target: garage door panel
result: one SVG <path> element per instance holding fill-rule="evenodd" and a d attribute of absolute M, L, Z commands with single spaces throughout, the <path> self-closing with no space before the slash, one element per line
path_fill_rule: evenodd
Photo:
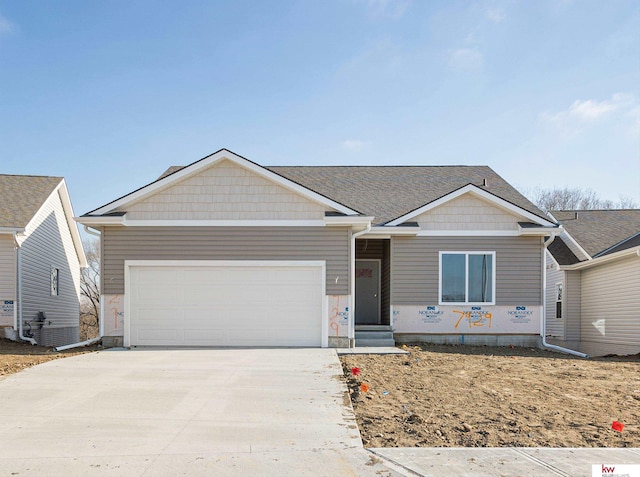
<path fill-rule="evenodd" d="M 165 344 L 169 345 L 181 340 L 182 338 L 182 332 L 178 330 L 174 329 L 150 328 L 142 328 L 137 331 L 137 338 L 140 344 Z"/>
<path fill-rule="evenodd" d="M 169 267 L 137 266 L 130 269 L 130 344 L 135 345 L 223 346 L 319 346 L 322 342 L 322 312 L 324 275 L 320 266 L 229 266 Z"/>

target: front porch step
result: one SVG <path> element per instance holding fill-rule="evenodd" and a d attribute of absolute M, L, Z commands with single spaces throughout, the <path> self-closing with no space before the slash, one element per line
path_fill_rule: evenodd
<path fill-rule="evenodd" d="M 395 346 L 395 342 L 393 336 L 393 332 L 391 326 L 385 325 L 356 325 L 355 330 L 355 347 L 380 347 Z"/>
<path fill-rule="evenodd" d="M 355 343 L 355 347 L 391 347 L 395 346 L 395 341 L 392 339 L 360 339 L 356 338 Z"/>
<path fill-rule="evenodd" d="M 355 327 L 355 331 L 390 331 L 392 330 L 391 326 L 387 325 L 364 325 L 356 324 Z"/>

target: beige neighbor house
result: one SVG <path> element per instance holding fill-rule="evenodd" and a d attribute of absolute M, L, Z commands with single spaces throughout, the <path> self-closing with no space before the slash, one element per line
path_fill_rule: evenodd
<path fill-rule="evenodd" d="M 78 342 L 79 330 L 80 268 L 86 266 L 86 260 L 64 178 L 58 177 L 8 175 L 0 175 L 0 329 L 2 336 L 15 340 L 24 339 L 41 345 L 58 346 Z"/>
<path fill-rule="evenodd" d="M 75 219 L 101 233 L 104 332 L 106 344 L 180 346 L 347 346 L 420 340 L 451 343 L 539 345 L 545 304 L 543 289 L 545 239 L 560 228 L 491 169 L 483 166 L 264 167 L 224 149 L 184 167 L 170 167 L 158 180 Z"/>
<path fill-rule="evenodd" d="M 612 354 L 625 355 L 640 353 L 640 210 L 579 210 L 551 211 L 552 216 L 563 225 L 564 231 L 549 245 L 547 255 L 547 327 L 546 334 L 550 342 L 581 351 L 590 355 L 597 356 Z"/>

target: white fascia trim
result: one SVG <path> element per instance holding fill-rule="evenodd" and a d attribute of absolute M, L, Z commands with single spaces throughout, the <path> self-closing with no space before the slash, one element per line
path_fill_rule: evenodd
<path fill-rule="evenodd" d="M 80 263 L 80 267 L 86 268 L 88 265 L 82 241 L 74 216 L 73 208 L 71 202 L 65 179 L 63 178 L 57 189 L 60 193 L 61 200 L 66 219 L 78 257 Z"/>
<path fill-rule="evenodd" d="M 361 225 L 367 225 L 373 221 L 375 217 L 369 216 L 324 216 L 324 223 L 329 226 Z"/>
<path fill-rule="evenodd" d="M 223 148 L 222 150 L 183 168 L 176 172 L 139 189 L 92 212 L 92 214 L 99 215 L 104 214 L 143 198 L 198 171 L 225 159 L 272 181 L 292 191 L 300 194 L 309 199 L 347 215 L 357 215 L 358 212 L 317 193 L 251 162 Z"/>
<path fill-rule="evenodd" d="M 324 227 L 325 223 L 321 220 L 128 220 L 125 218 L 121 225 L 127 226 L 146 227 L 188 227 L 192 226 L 203 227 L 207 226 L 224 227 L 259 227 L 263 226 L 284 227 Z"/>
<path fill-rule="evenodd" d="M 419 226 L 412 227 L 404 226 L 399 227 L 381 226 L 377 226 L 371 228 L 370 234 L 377 235 L 418 235 L 421 230 Z"/>
<path fill-rule="evenodd" d="M 124 216 L 98 216 L 94 217 L 88 216 L 82 216 L 80 217 L 74 217 L 74 220 L 79 223 L 88 226 L 116 225 L 124 225 Z"/>
<path fill-rule="evenodd" d="M 131 283 L 130 274 L 131 267 L 140 266 L 157 267 L 164 266 L 209 267 L 213 266 L 224 267 L 318 267 L 322 269 L 321 291 L 322 297 L 322 302 L 321 347 L 325 348 L 328 347 L 328 332 L 329 328 L 328 303 L 326 291 L 326 262 L 321 260 L 301 261 L 284 260 L 280 261 L 276 261 L 256 260 L 252 261 L 244 260 L 125 260 L 124 267 L 124 284 L 125 288 L 124 301 L 124 310 L 123 343 L 125 347 L 130 347 L 131 328 L 130 319 L 131 315 L 130 304 L 130 287 Z"/>
<path fill-rule="evenodd" d="M 624 258 L 627 256 L 637 255 L 640 256 L 640 245 L 632 248 L 621 251 L 582 262 L 576 264 L 570 265 L 561 265 L 559 270 L 578 270 L 595 266 L 608 262 Z"/>
<path fill-rule="evenodd" d="M 137 220 L 128 220 L 125 215 L 116 217 L 80 217 L 75 220 L 85 225 L 93 226 L 108 225 L 116 225 L 132 227 L 325 227 L 327 224 L 322 220 L 145 220 L 141 219 Z"/>
<path fill-rule="evenodd" d="M 561 226 L 551 227 L 529 228 L 523 228 L 518 224 L 519 235 L 530 236 L 556 236 L 563 232 L 564 228 L 560 225 Z"/>
<path fill-rule="evenodd" d="M 476 195 L 510 212 L 523 217 L 537 224 L 551 226 L 555 225 L 554 223 L 529 212 L 509 202 L 483 190 L 472 183 L 457 190 L 402 216 L 387 223 L 386 226 L 394 226 L 410 220 L 415 217 L 446 203 L 467 193 Z"/>
<path fill-rule="evenodd" d="M 415 235 L 419 236 L 520 236 L 517 230 L 422 230 Z"/>

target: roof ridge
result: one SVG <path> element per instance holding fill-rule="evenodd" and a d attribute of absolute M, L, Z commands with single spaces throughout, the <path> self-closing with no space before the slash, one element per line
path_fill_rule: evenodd
<path fill-rule="evenodd" d="M 425 167 L 442 168 L 461 167 L 492 168 L 488 165 L 419 165 L 403 164 L 401 165 L 275 165 L 263 166 L 267 168 L 276 167 L 303 168 L 322 168 L 320 167 L 329 168 L 363 168 L 367 167 L 372 168 L 403 168 L 418 167 L 422 168 Z"/>
<path fill-rule="evenodd" d="M 30 174 L 0 174 L 0 177 L 18 177 L 39 178 L 43 178 L 60 179 L 64 179 L 64 177 L 62 176 L 39 175 Z"/>

